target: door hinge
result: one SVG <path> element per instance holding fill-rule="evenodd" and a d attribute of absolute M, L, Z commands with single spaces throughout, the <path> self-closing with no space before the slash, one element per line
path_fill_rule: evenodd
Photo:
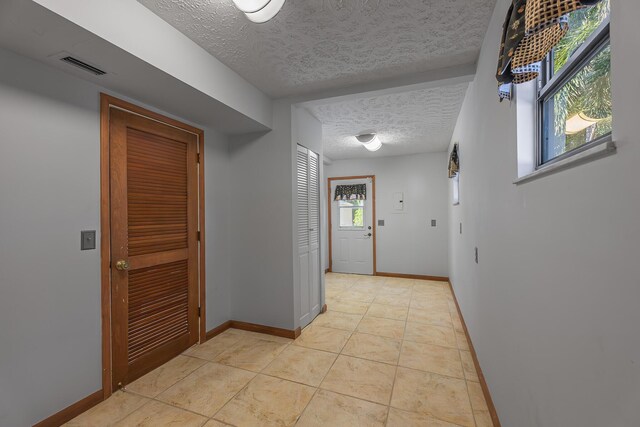
<path fill-rule="evenodd" d="M 198 317 L 201 317 L 201 307 L 198 307 Z"/>
<path fill-rule="evenodd" d="M 201 241 L 201 232 L 199 231 L 197 231 L 197 241 Z"/>
<path fill-rule="evenodd" d="M 197 153 L 197 163 L 199 164 L 201 160 L 201 154 L 199 153 Z"/>

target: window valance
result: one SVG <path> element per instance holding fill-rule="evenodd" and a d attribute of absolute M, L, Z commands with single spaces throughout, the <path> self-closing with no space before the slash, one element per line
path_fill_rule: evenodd
<path fill-rule="evenodd" d="M 352 185 L 336 185 L 334 200 L 336 201 L 343 200 L 366 200 L 366 184 L 356 184 Z"/>
<path fill-rule="evenodd" d="M 450 178 L 454 178 L 459 171 L 459 168 L 458 143 L 454 144 L 454 145 L 450 155 L 448 167 L 448 177 Z"/>
<path fill-rule="evenodd" d="M 513 0 L 504 24 L 498 63 L 497 78 L 499 85 L 499 99 L 511 99 L 512 84 L 521 84 L 537 78 L 541 68 L 541 62 L 564 36 L 569 29 L 568 20 L 568 13 L 583 8 L 593 6 L 602 0 Z"/>

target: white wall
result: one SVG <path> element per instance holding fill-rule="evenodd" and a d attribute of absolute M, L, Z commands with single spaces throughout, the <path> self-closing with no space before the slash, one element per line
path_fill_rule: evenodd
<path fill-rule="evenodd" d="M 377 272 L 443 276 L 448 276 L 448 242 L 447 233 L 448 227 L 447 202 L 447 160 L 446 153 L 430 153 L 407 156 L 390 157 L 373 159 L 343 160 L 334 161 L 325 167 L 325 178 L 332 177 L 360 175 L 376 175 L 376 211 L 377 219 L 385 219 L 385 226 L 377 228 Z M 403 192 L 405 204 L 403 213 L 396 213 L 393 209 L 393 197 L 394 192 Z M 328 268 L 328 252 L 325 251 L 325 268 Z M 437 227 L 431 227 L 431 219 L 437 220 Z"/>
<path fill-rule="evenodd" d="M 95 229 L 99 233 L 99 164 L 99 87 L 4 50 L 0 51 L 0 203 L 0 426 L 30 426 L 101 388 L 100 250 L 80 252 L 80 230 Z M 207 267 L 207 323 L 210 328 L 230 318 L 227 238 L 227 201 L 230 196 L 227 143 L 226 137 L 205 128 Z"/>
<path fill-rule="evenodd" d="M 512 183 L 517 177 L 515 104 L 498 103 L 494 76 L 502 25 L 510 0 L 499 0 L 480 57 L 476 79 L 468 91 L 452 142 L 460 142 L 461 170 L 461 205 L 450 209 L 450 276 L 503 426 L 595 427 L 608 426 L 637 426 L 640 419 L 640 311 L 638 307 L 640 300 L 640 208 L 638 114 L 640 91 L 637 74 L 640 34 L 637 29 L 640 1 L 612 0 L 612 73 L 614 120 L 614 139 L 618 145 L 618 154 L 516 186 Z M 479 265 L 473 261 L 474 246 L 479 247 Z M 463 235 L 459 234 L 458 223 L 463 222 Z"/>

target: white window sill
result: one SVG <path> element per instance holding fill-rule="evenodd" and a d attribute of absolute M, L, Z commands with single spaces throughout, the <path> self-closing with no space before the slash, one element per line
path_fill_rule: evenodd
<path fill-rule="evenodd" d="M 613 141 L 609 141 L 583 151 L 572 156 L 549 165 L 543 166 L 532 172 L 519 178 L 512 183 L 518 185 L 519 185 L 554 173 L 581 165 L 616 153 L 617 149 L 616 145 Z"/>

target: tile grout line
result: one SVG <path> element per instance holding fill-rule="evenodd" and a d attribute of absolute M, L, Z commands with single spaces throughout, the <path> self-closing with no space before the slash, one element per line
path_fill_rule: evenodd
<path fill-rule="evenodd" d="M 391 392 L 390 394 L 388 407 L 387 416 L 385 420 L 385 426 L 389 425 L 388 424 L 390 412 L 392 407 L 391 404 L 393 397 L 395 391 L 398 371 L 400 366 L 399 362 L 401 357 L 404 346 L 406 330 L 408 319 L 404 323 L 403 336 L 400 343 L 400 352 L 399 350 L 394 374 L 394 378 Z M 410 300 L 411 301 L 413 297 L 413 287 L 412 290 Z"/>
<path fill-rule="evenodd" d="M 389 407 L 389 405 L 364 398 L 355 396 L 332 390 L 318 387 L 318 390 L 322 391 L 339 395 L 345 397 L 368 403 L 384 407 Z"/>
<path fill-rule="evenodd" d="M 392 366 L 392 365 L 387 363 L 363 358 L 355 356 L 348 355 L 344 353 L 344 349 L 347 345 L 355 333 L 366 333 L 358 331 L 358 327 L 369 311 L 371 307 L 371 305 L 375 302 L 367 302 L 368 306 L 367 310 L 364 315 L 361 316 L 361 318 L 356 327 L 351 333 L 347 341 L 340 351 L 338 356 L 325 376 L 320 384 L 319 389 L 326 377 L 330 371 L 333 367 L 340 356 L 350 357 L 365 361 L 377 363 L 381 363 Z M 365 401 L 379 405 L 387 407 L 387 418 L 389 411 L 389 404 L 385 405 L 365 399 L 348 395 L 331 390 L 327 390 L 329 391 L 338 394 L 357 399 Z M 366 334 L 368 335 L 377 336 L 372 334 Z M 395 372 L 394 374 L 394 383 L 395 381 Z M 397 370 L 397 364 L 396 366 L 396 372 Z M 385 419 L 385 425 L 386 423 L 386 417 Z"/>
<path fill-rule="evenodd" d="M 391 395 L 390 394 L 389 404 L 385 405 L 375 401 L 360 397 L 356 397 L 351 395 L 336 391 L 322 388 L 320 386 L 339 357 L 336 358 L 318 386 L 311 386 L 307 384 L 271 375 L 261 372 L 252 371 L 232 366 L 231 367 L 245 371 L 254 374 L 254 377 L 233 396 L 226 400 L 220 409 L 211 416 L 208 416 L 180 406 L 158 399 L 161 394 L 182 380 L 179 381 L 163 390 L 154 397 L 150 397 L 133 391 L 126 391 L 126 392 L 148 399 L 141 407 L 124 416 L 122 420 L 141 409 L 152 401 L 156 402 L 181 410 L 206 418 L 205 424 L 209 420 L 221 421 L 214 418 L 218 414 L 227 404 L 238 396 L 258 375 L 262 375 L 281 380 L 290 382 L 308 387 L 315 388 L 314 393 L 295 423 L 297 423 L 308 406 L 319 390 L 323 390 L 350 398 L 367 402 L 378 405 L 387 407 L 387 419 L 391 408 L 395 408 L 390 404 L 395 386 L 397 371 L 401 366 L 397 365 L 394 376 L 394 382 Z M 426 372 L 454 379 L 460 380 L 462 379 L 427 371 L 405 367 L 403 368 L 419 372 Z M 231 365 L 226 365 L 215 362 L 209 362 L 229 367 Z M 344 355 L 346 357 L 354 357 L 340 353 L 336 356 Z M 370 361 L 372 360 L 359 358 L 358 359 L 366 361 Z M 223 422 L 229 425 L 233 425 L 225 422 Z M 337 353 L 329 353 L 334 355 Z M 440 419 L 434 416 L 432 417 L 434 418 Z"/>
<path fill-rule="evenodd" d="M 460 348 L 458 347 L 457 336 L 456 338 L 456 343 L 458 355 L 460 359 L 461 366 L 463 373 L 464 379 L 457 378 L 446 375 L 443 375 L 446 377 L 465 381 L 465 387 L 467 391 L 467 396 L 470 405 L 472 409 L 472 414 L 474 425 L 476 427 L 475 417 L 473 413 L 473 410 L 470 399 L 470 395 L 468 389 L 468 385 L 466 379 L 466 375 L 464 369 L 462 365 L 462 360 L 460 354 Z M 423 372 L 427 372 L 438 375 L 442 375 L 442 374 L 435 373 L 428 371 L 424 371 L 417 369 L 402 366 L 403 368 L 416 371 Z M 404 347 L 404 341 L 411 342 L 413 341 L 402 339 L 402 347 Z M 433 415 L 428 415 L 436 419 L 441 419 Z M 405 325 L 405 333 L 406 331 L 406 326 L 408 323 L 408 319 Z M 395 380 L 394 378 L 394 392 L 395 390 Z M 447 348 L 449 347 L 441 346 L 440 347 Z M 413 301 L 413 294 L 411 298 Z M 398 363 L 398 369 L 400 366 Z M 400 357 L 402 353 L 401 350 Z M 446 421 L 445 419 L 441 421 Z M 454 332 L 455 335 L 455 329 Z"/>
<path fill-rule="evenodd" d="M 150 397 L 136 392 L 130 391 L 125 392 L 148 399 L 148 402 L 147 402 L 139 408 L 127 415 L 127 417 L 131 415 L 141 409 L 145 406 L 149 404 L 153 401 L 161 404 L 169 406 L 176 409 L 194 414 L 207 419 L 206 423 L 211 417 L 204 414 L 199 413 L 189 409 L 181 407 L 175 404 L 158 399 L 158 396 L 172 387 L 172 385 L 154 397 Z"/>
<path fill-rule="evenodd" d="M 294 425 L 298 423 L 306 411 L 311 402 L 321 388 L 320 388 L 322 384 L 331 370 L 332 370 L 336 362 L 342 353 L 345 347 L 353 335 L 353 332 L 350 332 L 350 334 L 346 341 L 333 361 L 329 369 L 328 369 L 316 388 L 313 395 L 303 410 L 300 414 Z M 358 325 L 361 320 L 364 316 L 363 315 L 358 323 Z"/>
<path fill-rule="evenodd" d="M 451 321 L 451 325 L 450 329 L 453 329 L 453 332 L 456 339 L 456 345 L 455 350 L 457 350 L 458 355 L 461 366 L 463 373 L 463 378 L 452 377 L 447 375 L 442 376 L 448 377 L 453 379 L 465 381 L 465 386 L 467 390 L 467 397 L 470 403 L 470 395 L 468 391 L 468 383 L 466 377 L 466 373 L 462 364 L 461 351 L 463 351 L 459 346 L 458 340 L 450 310 L 450 306 L 448 312 Z M 401 355 L 402 347 L 398 360 L 398 365 L 396 368 L 396 378 L 394 378 L 394 384 L 392 392 L 391 399 L 393 395 L 393 390 L 395 390 L 395 386 L 397 375 L 397 371 L 400 367 L 399 363 L 399 359 Z M 408 369 L 417 371 L 422 372 L 427 372 L 438 375 L 442 375 L 440 374 L 428 371 L 423 371 L 419 369 L 407 368 Z M 410 342 L 414 342 L 410 340 L 406 340 L 403 334 L 401 342 L 403 347 L 405 341 Z M 405 334 L 408 321 L 408 317 L 405 321 Z M 414 287 L 412 291 L 412 295 L 409 301 L 413 301 L 413 293 Z M 427 325 L 434 326 L 441 326 L 427 323 Z M 445 291 L 443 295 L 449 299 Z M 439 345 L 427 343 L 425 344 L 437 346 Z M 445 348 L 453 348 L 446 346 L 438 346 Z M 388 423 L 388 417 L 389 413 L 388 411 L 386 423 Z M 475 417 L 473 417 L 473 421 L 475 425 Z M 412 308 L 410 303 L 409 310 Z M 422 310 L 428 310 L 426 309 L 419 309 Z M 391 408 L 390 404 L 388 408 Z M 417 323 L 422 323 L 420 322 L 414 322 Z M 437 417 L 433 417 L 437 419 Z M 375 298 L 374 301 L 375 304 Z M 473 413 L 473 407 L 472 410 Z"/>
<path fill-rule="evenodd" d="M 389 400 L 389 409 L 387 414 L 387 418 L 385 421 L 385 426 L 388 424 L 390 412 L 392 407 L 391 404 L 393 397 L 395 391 L 398 371 L 400 367 L 400 360 L 404 346 L 406 332 L 408 321 L 408 312 L 410 308 L 411 302 L 413 300 L 413 296 L 415 287 L 416 286 L 412 287 L 409 305 L 407 312 L 407 318 L 404 323 L 403 335 L 401 340 L 400 351 L 399 351 L 392 389 L 391 394 Z"/>
<path fill-rule="evenodd" d="M 217 362 L 195 356 L 186 356 L 207 362 L 182 379 L 171 385 L 161 392 L 155 397 L 150 399 L 180 409 L 193 413 L 197 415 L 206 417 L 209 420 L 214 420 L 215 415 L 223 409 L 227 404 L 241 393 L 258 375 L 262 374 L 262 371 L 256 372 L 240 367 Z M 167 402 L 162 401 L 156 398 L 166 391 L 189 376 L 193 373 L 206 365 L 206 363 L 216 364 L 221 366 L 230 367 L 254 374 L 253 378 L 246 383 L 239 391 L 230 398 L 224 402 L 224 404 L 211 416 L 204 415 L 172 404 Z M 276 358 L 292 344 L 293 340 L 290 341 L 284 344 L 284 348 L 276 356 Z M 267 340 L 256 338 L 261 341 L 265 341 L 274 343 L 278 343 L 277 341 Z M 248 335 L 246 336 L 252 337 L 252 335 Z M 224 350 L 221 354 L 228 350 Z M 266 369 L 266 365 L 263 369 Z M 224 422 L 222 423 L 229 424 Z"/>
<path fill-rule="evenodd" d="M 258 372 L 214 361 L 193 355 L 181 354 L 186 357 L 199 360 L 204 362 L 204 364 L 190 372 L 184 377 L 173 383 L 164 389 L 154 397 L 149 397 L 126 389 L 123 391 L 148 399 L 141 407 L 124 416 L 123 420 L 153 401 L 206 418 L 208 420 L 214 420 L 216 415 L 231 401 L 233 400 L 253 382 L 258 375 L 262 375 L 314 388 L 314 392 L 295 422 L 296 425 L 320 389 L 322 384 L 340 356 L 350 357 L 361 360 L 393 366 L 395 366 L 393 384 L 388 404 L 387 405 L 338 392 L 328 390 L 329 392 L 378 405 L 387 407 L 385 422 L 387 424 L 391 406 L 391 402 L 395 388 L 397 378 L 397 374 L 400 367 L 399 362 L 405 342 L 415 342 L 410 340 L 405 339 L 406 330 L 409 322 L 408 317 L 403 320 L 372 316 L 371 317 L 388 320 L 404 322 L 403 337 L 399 339 L 400 345 L 400 349 L 395 365 L 388 363 L 345 354 L 344 350 L 346 346 L 356 333 L 364 334 L 392 340 L 398 340 L 395 338 L 387 337 L 360 331 L 357 329 L 369 312 L 373 304 L 380 304 L 375 302 L 375 297 L 372 302 L 358 302 L 362 304 L 367 304 L 367 310 L 361 315 L 355 329 L 351 330 L 344 330 L 327 326 L 320 326 L 326 328 L 349 333 L 347 340 L 338 353 L 315 348 L 300 346 L 302 348 L 314 351 L 319 351 L 323 353 L 336 355 L 332 364 L 323 377 L 318 386 L 311 386 L 308 384 L 275 376 L 264 372 L 278 357 L 290 347 L 295 344 L 295 340 L 289 340 L 286 342 L 281 342 L 273 340 L 263 339 L 256 333 L 257 336 L 249 335 L 258 340 L 283 344 L 282 350 L 268 363 Z M 204 367 L 209 363 L 218 364 L 218 365 L 230 367 L 254 374 L 253 378 L 233 396 L 226 401 L 219 410 L 210 417 L 158 399 L 160 395 Z M 463 367 L 462 366 L 467 395 L 472 412 L 474 424 L 475 422 L 475 416 L 471 402 L 468 386 L 469 381 Z M 452 321 L 452 328 L 456 337 L 456 344 L 458 356 L 462 362 L 461 352 L 464 350 L 459 347 L 457 336 L 450 310 L 449 315 Z M 407 313 L 411 308 L 411 302 L 414 298 L 415 284 L 411 289 L 410 303 L 408 307 L 385 304 L 381 304 L 386 306 L 407 308 Z M 462 380 L 459 378 L 424 370 L 405 367 L 407 369 L 441 375 L 449 378 Z M 451 347 L 427 343 L 423 343 L 426 344 L 447 348 Z M 443 326 L 432 324 L 424 323 L 431 326 Z M 348 314 L 353 314 L 360 315 L 355 313 L 345 313 Z M 225 353 L 226 349 L 219 354 Z M 354 287 L 353 283 L 350 288 Z"/>
<path fill-rule="evenodd" d="M 385 362 L 380 362 L 348 355 L 343 353 L 345 348 L 355 333 L 364 333 L 359 331 L 358 332 L 358 327 L 367 314 L 371 308 L 371 306 L 375 300 L 375 296 L 373 301 L 367 303 L 368 305 L 367 310 L 358 323 L 358 324 L 341 350 L 339 356 L 349 357 L 353 357 L 358 359 L 367 361 L 381 363 Z M 358 398 L 352 396 L 344 395 L 353 398 L 358 399 L 379 405 L 384 406 L 378 402 L 374 402 L 366 399 Z M 389 403 L 386 406 L 387 409 L 384 424 L 386 425 L 390 409 Z M 397 366 L 396 364 L 394 374 L 394 385 L 395 383 L 395 374 L 397 371 Z M 343 395 L 345 394 L 329 390 L 330 391 L 339 394 Z M 339 358 L 335 358 L 334 365 L 338 359 Z M 333 367 L 333 364 L 332 367 L 327 373 L 325 377 Z M 324 378 L 323 379 L 320 385 L 324 382 Z M 370 334 L 368 334 L 374 336 L 376 335 Z M 391 394 L 389 400 L 390 402 Z M 393 385 L 392 390 L 393 392 Z"/>
<path fill-rule="evenodd" d="M 318 388 L 320 387 L 315 387 L 314 392 L 309 400 L 303 409 L 297 417 L 293 425 L 293 426 L 297 425 L 300 420 L 315 397 L 320 389 Z"/>
<path fill-rule="evenodd" d="M 249 386 L 255 379 L 259 374 L 260 373 L 256 373 L 256 375 L 249 381 L 236 393 L 221 406 L 210 418 L 210 419 L 222 422 L 222 423 L 229 424 L 225 421 L 222 421 L 214 418 L 221 411 L 233 400 Z"/>
<path fill-rule="evenodd" d="M 180 407 L 169 402 L 161 401 L 163 400 L 158 399 L 159 396 L 191 375 L 205 366 L 207 361 L 200 366 L 187 374 L 187 375 L 173 383 L 168 386 L 154 396 L 148 396 L 141 393 L 126 389 L 126 385 L 122 390 L 123 392 L 128 393 L 145 398 L 149 400 L 149 402 L 147 402 L 139 408 L 127 415 L 125 418 L 132 414 L 143 407 L 150 403 L 150 401 L 154 401 L 163 404 L 201 416 L 202 416 L 208 419 L 209 417 L 203 414 L 200 414 L 194 411 L 184 408 Z M 189 356 L 184 356 L 187 357 L 194 358 Z M 197 360 L 203 360 L 202 358 Z"/>
<path fill-rule="evenodd" d="M 190 354 L 186 354 L 184 352 L 179 355 L 185 357 L 203 362 L 203 364 L 176 381 L 172 383 L 156 394 L 152 397 L 147 396 L 134 391 L 129 390 L 125 388 L 123 389 L 123 393 L 129 393 L 140 397 L 147 400 L 139 407 L 130 412 L 125 414 L 122 418 L 123 419 L 128 417 L 142 408 L 145 407 L 153 401 L 157 402 L 164 405 L 197 415 L 210 420 L 214 419 L 215 415 L 209 417 L 186 408 L 183 408 L 174 404 L 158 399 L 161 395 L 199 370 L 203 368 L 209 363 L 241 370 L 253 374 L 253 378 L 237 393 L 223 404 L 223 408 L 231 400 L 233 400 L 242 390 L 246 388 L 251 381 L 258 375 L 263 375 L 268 376 L 286 381 L 297 382 L 281 378 L 264 373 L 264 370 L 272 363 L 268 363 L 261 371 L 257 372 L 239 367 L 238 366 L 228 365 L 215 360 L 208 359 L 200 356 Z M 277 340 L 264 339 L 264 338 L 260 336 L 265 334 L 255 333 L 247 336 L 255 338 L 258 340 L 281 344 L 285 345 L 275 358 L 276 358 L 289 347 L 294 344 L 295 340 L 288 340 L 284 343 Z M 347 355 L 343 353 L 345 346 L 342 346 L 339 353 L 334 353 L 320 349 L 301 346 L 301 348 L 323 352 L 330 354 L 338 354 L 334 360 L 333 364 L 341 354 L 347 356 Z M 358 324 L 358 326 L 370 308 L 375 302 L 375 296 L 374 301 L 360 302 L 359 303 L 367 305 L 367 309 L 364 314 L 362 314 Z M 356 285 L 358 280 L 356 277 L 356 282 L 348 285 L 346 289 L 353 289 Z M 343 331 L 349 333 L 347 341 L 354 335 L 355 330 L 351 331 Z M 372 360 L 362 358 L 355 356 L 348 356 L 368 361 Z M 221 354 L 228 350 L 224 350 L 216 355 L 216 359 Z M 306 386 L 310 386 L 308 384 L 298 383 Z M 387 283 L 386 281 L 382 281 L 381 284 Z M 373 403 L 380 405 L 378 402 L 370 402 Z M 380 291 L 376 291 L 376 295 L 380 293 Z M 380 363 L 387 363 L 385 362 L 373 361 Z M 197 343 L 196 345 L 189 348 L 193 348 L 197 346 Z M 389 319 L 393 321 L 398 319 Z M 374 318 L 378 316 L 370 316 Z M 406 318 L 405 321 L 405 328 L 406 326 Z M 317 386 L 316 390 L 320 388 Z M 365 332 L 359 332 L 365 334 Z M 327 371 L 326 377 L 329 371 Z M 207 423 L 206 419 L 204 423 Z"/>
<path fill-rule="evenodd" d="M 470 408 L 471 408 L 471 416 L 473 420 L 474 424 L 474 426 L 477 426 L 477 423 L 475 417 L 475 413 L 471 399 L 471 397 L 469 389 L 468 381 L 465 380 L 465 389 L 467 390 L 467 394 Z"/>
<path fill-rule="evenodd" d="M 298 424 L 299 421 L 302 417 L 306 411 L 311 402 L 315 397 L 320 389 L 320 387 L 322 384 L 324 380 L 331 370 L 332 369 L 341 353 L 338 353 L 334 360 L 333 361 L 330 367 L 320 381 L 318 385 L 315 390 L 313 395 L 307 404 L 298 417 L 294 425 Z M 348 339 L 350 339 L 351 335 L 350 336 Z M 334 354 L 336 353 L 331 353 Z"/>

